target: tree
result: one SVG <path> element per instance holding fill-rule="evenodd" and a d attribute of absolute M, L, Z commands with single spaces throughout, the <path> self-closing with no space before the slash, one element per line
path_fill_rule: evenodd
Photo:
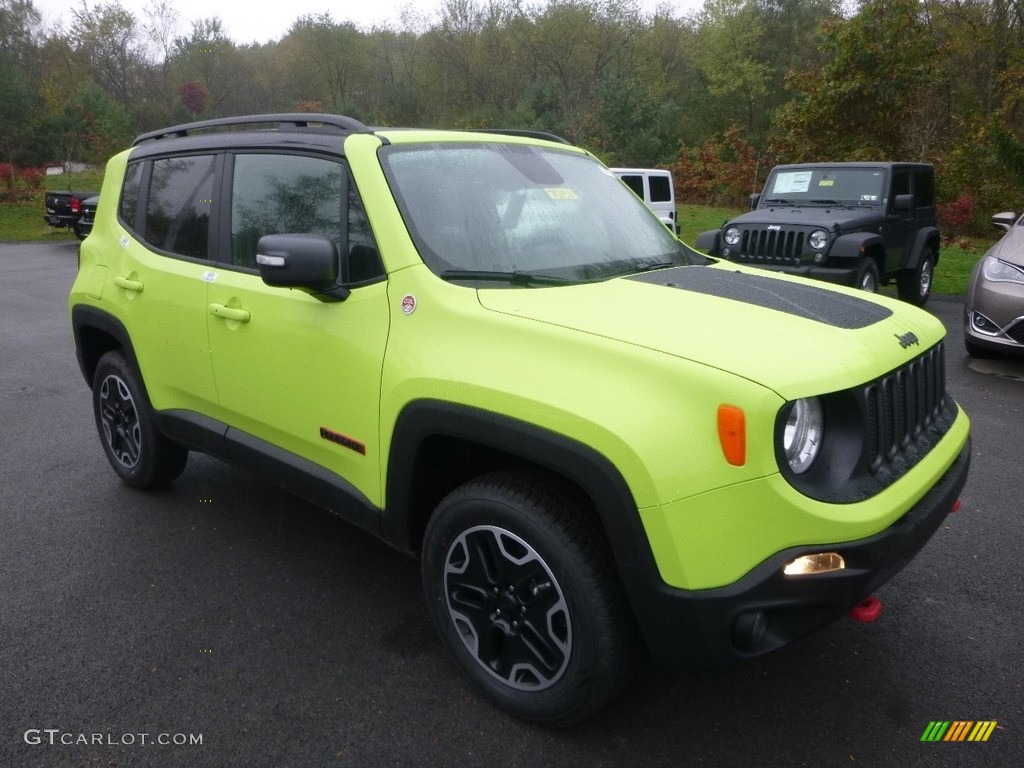
<path fill-rule="evenodd" d="M 303 101 L 320 101 L 328 111 L 351 112 L 366 85 L 368 57 L 365 50 L 363 33 L 350 22 L 336 23 L 330 13 L 301 16 L 291 27 L 278 46 L 278 53 L 285 71 L 288 89 L 296 103 Z"/>
<path fill-rule="evenodd" d="M 939 47 L 918 0 L 863 0 L 855 18 L 835 21 L 826 26 L 822 52 L 826 63 L 792 74 L 789 84 L 799 93 L 786 106 L 776 124 L 775 149 L 781 158 L 794 160 L 817 159 L 925 159 L 933 149 L 940 91 Z"/>
<path fill-rule="evenodd" d="M 71 27 L 70 40 L 77 54 L 81 56 L 96 82 L 123 105 L 130 105 L 140 97 L 147 69 L 144 35 L 138 25 L 135 16 L 116 0 L 98 5 L 91 11 L 83 0 L 82 8 L 72 11 L 74 22 Z"/>

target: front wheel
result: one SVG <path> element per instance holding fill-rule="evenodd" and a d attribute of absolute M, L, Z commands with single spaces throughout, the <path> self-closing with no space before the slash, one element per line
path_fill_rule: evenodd
<path fill-rule="evenodd" d="M 441 502 L 428 525 L 423 544 L 422 572 L 429 613 L 450 654 L 475 686 L 497 706 L 521 718 L 551 726 L 568 726 L 584 719 L 613 699 L 629 679 L 634 653 L 634 630 L 608 547 L 590 518 L 584 500 L 557 480 L 541 473 L 517 471 L 491 474 L 461 486 Z"/>
<path fill-rule="evenodd" d="M 98 362 L 93 379 L 93 402 L 95 418 L 102 446 L 111 466 L 126 484 L 142 489 L 160 486 L 177 478 L 183 472 L 189 452 L 158 431 L 145 393 L 137 374 L 120 351 L 112 351 L 103 355 Z"/>
<path fill-rule="evenodd" d="M 879 275 L 878 268 L 874 260 L 869 257 L 864 257 L 859 264 L 856 280 L 856 286 L 865 291 L 872 293 L 877 293 L 879 286 Z"/>
<path fill-rule="evenodd" d="M 918 306 L 924 306 L 931 294 L 935 260 L 932 251 L 926 248 L 922 253 L 916 267 L 901 271 L 897 277 L 897 291 L 899 299 Z"/>

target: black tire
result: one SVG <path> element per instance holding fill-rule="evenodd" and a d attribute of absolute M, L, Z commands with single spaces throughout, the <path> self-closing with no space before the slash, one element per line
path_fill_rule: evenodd
<path fill-rule="evenodd" d="M 860 261 L 855 283 L 855 286 L 870 293 L 877 293 L 879 288 L 880 281 L 878 268 L 874 260 L 869 257 L 865 257 Z"/>
<path fill-rule="evenodd" d="M 931 294 L 934 272 L 935 261 L 931 249 L 925 248 L 916 267 L 899 272 L 897 276 L 897 291 L 899 299 L 920 307 L 926 303 Z"/>
<path fill-rule="evenodd" d="M 147 396 L 137 374 L 120 351 L 111 351 L 101 357 L 96 368 L 93 381 L 93 408 L 100 440 L 107 458 L 114 470 L 127 485 L 142 489 L 158 487 L 174 480 L 183 472 L 189 451 L 168 438 L 157 430 Z"/>
<path fill-rule="evenodd" d="M 521 718 L 545 725 L 563 727 L 582 721 L 613 699 L 630 679 L 636 657 L 636 632 L 606 543 L 589 516 L 585 502 L 552 476 L 528 471 L 508 471 L 484 476 L 459 487 L 441 502 L 427 526 L 423 545 L 422 574 L 429 613 L 449 653 L 482 694 L 498 707 Z"/>

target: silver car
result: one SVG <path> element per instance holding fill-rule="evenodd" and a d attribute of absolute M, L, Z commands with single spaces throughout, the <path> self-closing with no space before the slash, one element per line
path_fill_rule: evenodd
<path fill-rule="evenodd" d="M 965 345 L 969 354 L 980 357 L 990 357 L 1000 352 L 1024 355 L 1024 217 L 1011 212 L 1003 212 L 992 217 L 992 225 L 1007 232 L 985 255 L 973 269 L 965 301 Z"/>

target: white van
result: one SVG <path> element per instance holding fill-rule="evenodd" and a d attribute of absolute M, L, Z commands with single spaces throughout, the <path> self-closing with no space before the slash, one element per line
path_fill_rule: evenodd
<path fill-rule="evenodd" d="M 658 169 L 613 168 L 609 169 L 638 195 L 674 233 L 678 234 L 679 228 L 676 219 L 676 211 L 673 179 L 670 171 Z"/>

